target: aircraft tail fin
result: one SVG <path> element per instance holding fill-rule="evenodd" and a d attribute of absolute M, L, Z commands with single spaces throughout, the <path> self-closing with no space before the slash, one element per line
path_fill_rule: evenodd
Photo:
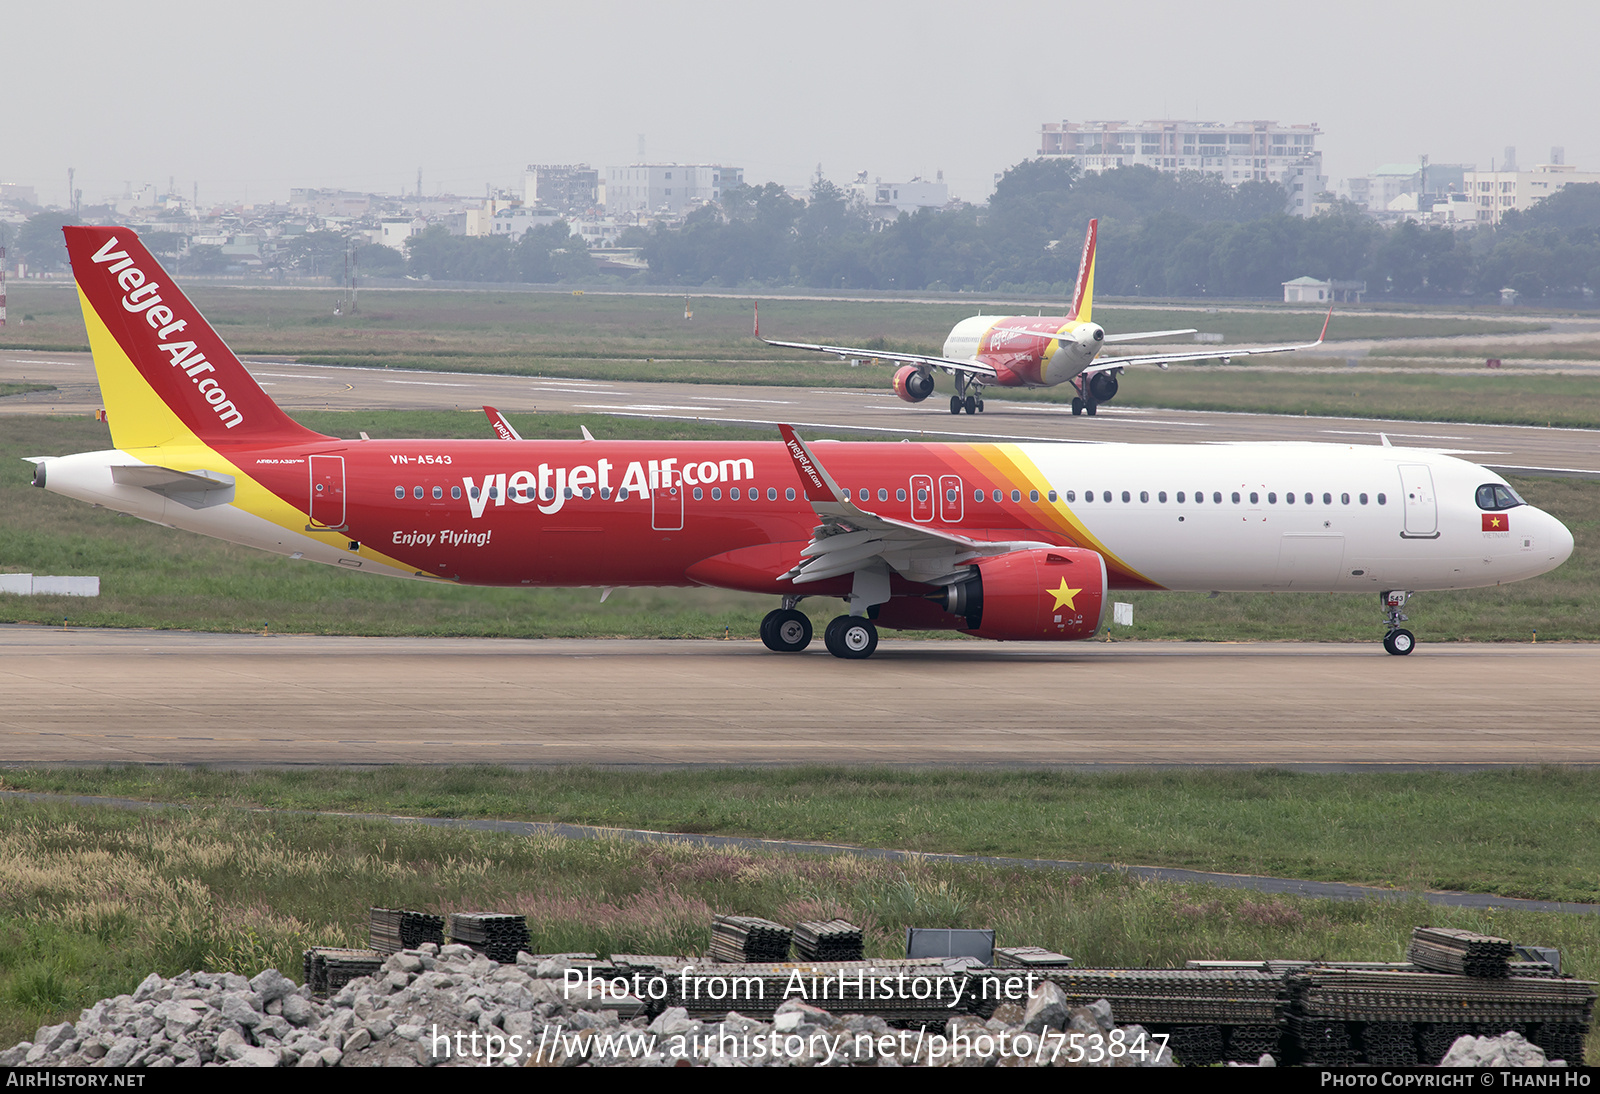
<path fill-rule="evenodd" d="M 1093 290 L 1097 235 L 1097 219 L 1092 219 L 1089 223 L 1081 259 L 1071 311 L 1072 319 L 1081 322 L 1091 321 Z"/>
<path fill-rule="evenodd" d="M 325 437 L 296 423 L 274 403 L 131 230 L 124 227 L 70 226 L 63 228 L 114 445 L 123 450 L 163 445 L 272 444 L 302 442 Z"/>

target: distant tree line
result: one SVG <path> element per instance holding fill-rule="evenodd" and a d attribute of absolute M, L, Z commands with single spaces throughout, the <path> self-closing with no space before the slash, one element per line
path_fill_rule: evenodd
<path fill-rule="evenodd" d="M 1451 301 L 1488 297 L 1509 286 L 1528 300 L 1589 304 L 1600 289 L 1600 184 L 1570 185 L 1523 213 L 1508 213 L 1499 227 L 1460 231 L 1408 221 L 1386 228 L 1346 202 L 1310 219 L 1286 215 L 1286 194 L 1277 184 L 1250 182 L 1231 188 L 1216 176 L 1197 172 L 1167 174 L 1140 166 L 1081 176 L 1071 161 L 1032 160 L 1006 171 L 987 206 L 918 211 L 875 230 L 867 211 L 836 185 L 820 179 L 803 202 L 774 183 L 728 189 L 720 203 L 695 210 L 678 226 L 624 232 L 623 244 L 640 247 L 649 267 L 646 281 L 681 286 L 786 286 L 844 289 L 1070 293 L 1088 220 L 1100 218 L 1098 293 L 1133 297 L 1281 298 L 1281 283 L 1299 276 L 1368 282 L 1368 300 Z M 453 236 L 438 224 L 408 239 L 405 254 L 365 243 L 356 250 L 361 276 L 408 276 L 433 280 L 544 283 L 593 280 L 597 271 L 584 243 L 562 222 L 527 231 L 522 238 Z M 341 233 L 316 231 L 280 241 L 274 261 L 281 269 L 342 278 L 347 243 Z M 40 212 L 14 232 L 12 252 L 38 270 L 65 268 L 60 226 L 74 217 Z M 226 272 L 235 261 L 215 247 L 192 247 L 176 272 Z M 165 261 L 176 261 L 184 238 L 174 231 L 148 234 L 145 242 Z"/>
<path fill-rule="evenodd" d="M 1371 298 L 1446 301 L 1516 289 L 1527 299 L 1552 298 L 1577 304 L 1600 285 L 1600 184 L 1569 186 L 1523 214 L 1507 214 L 1499 228 L 1459 231 L 1407 221 L 1385 228 L 1348 202 L 1310 219 L 1285 214 L 1286 194 L 1276 183 L 1250 182 L 1231 188 L 1215 176 L 1192 171 L 1173 175 L 1138 166 L 1081 176 L 1072 162 L 1035 160 L 1016 165 L 1002 177 L 988 205 L 904 214 L 881 231 L 872 231 L 865 211 L 851 205 L 842 190 L 823 180 L 814 185 L 809 204 L 791 198 L 776 184 L 730 190 L 720 204 L 695 211 L 678 227 L 657 229 L 640 239 L 653 280 L 680 285 L 792 285 L 818 288 L 1070 292 L 1088 220 L 1101 220 L 1097 291 L 1120 296 L 1281 298 L 1281 283 L 1304 274 L 1323 279 L 1366 280 Z"/>

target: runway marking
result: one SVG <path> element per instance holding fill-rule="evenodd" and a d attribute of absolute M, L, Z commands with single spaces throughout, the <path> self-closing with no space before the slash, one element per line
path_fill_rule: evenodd
<path fill-rule="evenodd" d="M 434 386 L 465 387 L 474 386 L 466 384 L 446 382 L 412 381 L 398 380 L 390 380 L 384 381 L 388 383 L 415 386 Z"/>
<path fill-rule="evenodd" d="M 651 404 L 609 405 L 603 404 L 578 404 L 579 408 L 590 409 L 613 410 L 677 410 L 688 411 L 711 410 L 720 410 L 720 407 L 703 407 L 688 405 Z"/>
<path fill-rule="evenodd" d="M 691 397 L 698 401 L 707 402 L 726 402 L 783 405 L 794 405 L 793 401 L 787 400 L 779 400 L 736 398 Z"/>
<path fill-rule="evenodd" d="M 1343 435 L 1405 437 L 1419 439 L 1439 439 L 1457 441 L 1468 441 L 1472 438 L 1458 436 L 1415 434 L 1386 431 L 1365 431 L 1324 429 L 1319 432 L 1330 434 Z"/>

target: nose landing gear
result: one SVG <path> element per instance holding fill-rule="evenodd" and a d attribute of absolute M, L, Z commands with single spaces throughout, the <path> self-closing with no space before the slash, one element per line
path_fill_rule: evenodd
<path fill-rule="evenodd" d="M 1412 632 L 1399 625 L 1409 619 L 1401 610 L 1411 594 L 1405 591 L 1393 590 L 1380 594 L 1380 598 L 1384 605 L 1387 631 L 1383 640 L 1385 650 L 1392 655 L 1409 655 L 1415 647 L 1416 640 Z"/>

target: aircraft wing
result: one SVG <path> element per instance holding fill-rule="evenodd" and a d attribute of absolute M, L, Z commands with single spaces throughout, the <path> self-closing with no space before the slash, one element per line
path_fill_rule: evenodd
<path fill-rule="evenodd" d="M 759 333 L 759 314 L 757 306 L 755 325 L 755 337 L 771 346 L 832 354 L 844 359 L 882 360 L 941 370 L 950 374 L 961 373 L 979 376 L 989 380 L 996 379 L 998 374 L 993 367 L 978 361 L 951 359 L 935 356 L 820 344 L 815 344 L 765 339 Z"/>
<path fill-rule="evenodd" d="M 785 442 L 819 522 L 800 560 L 784 577 L 797 586 L 850 574 L 880 559 L 890 568 L 911 580 L 937 585 L 954 583 L 966 577 L 971 561 L 1027 548 L 1055 546 L 1040 542 L 1008 542 L 980 541 L 863 511 L 849 499 L 790 426 L 779 425 Z"/>
<path fill-rule="evenodd" d="M 1236 357 L 1283 353 L 1315 348 L 1323 344 L 1332 313 L 1331 306 L 1317 340 L 1311 343 L 1266 347 L 1253 347 L 1233 349 L 1216 349 L 1165 354 L 1144 354 L 1098 359 L 1083 370 L 1082 375 L 1088 376 L 1125 367 L 1134 364 L 1154 364 L 1163 369 L 1174 363 L 1214 360 L 1227 361 Z"/>

